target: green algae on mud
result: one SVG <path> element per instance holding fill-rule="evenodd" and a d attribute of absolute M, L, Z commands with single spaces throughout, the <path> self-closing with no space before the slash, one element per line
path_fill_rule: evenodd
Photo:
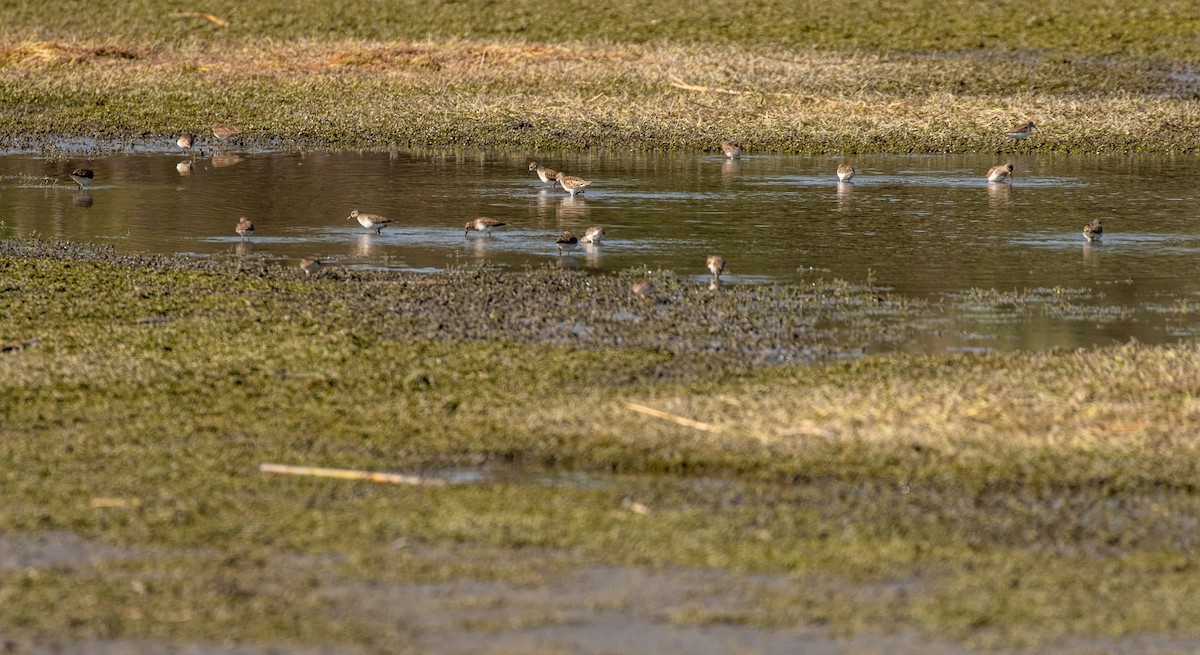
<path fill-rule="evenodd" d="M 767 316 L 784 304 L 848 316 L 884 311 L 903 323 L 903 304 L 845 284 L 817 284 L 785 292 L 732 286 L 715 296 L 668 278 L 658 301 L 631 297 L 627 277 L 546 271 L 501 275 L 483 268 L 424 275 L 338 271 L 306 281 L 297 271 L 253 262 L 137 257 L 55 242 L 0 242 L 0 345 L 37 338 L 34 347 L 0 354 L 1 533 L 68 531 L 146 556 L 62 567 L 51 572 L 0 571 L 0 629 L 17 635 L 46 630 L 81 636 L 372 644 L 407 638 L 394 623 L 348 614 L 325 597 L 328 587 L 380 580 L 522 579 L 589 564 L 695 568 L 785 574 L 798 583 L 744 611 L 684 613 L 677 620 L 771 626 L 823 623 L 844 634 L 909 626 L 932 636 L 1003 646 L 1052 644 L 1079 635 L 1194 635 L 1197 569 L 1191 562 L 1200 504 L 1196 491 L 1200 348 L 1135 346 L 1066 352 L 867 358 L 805 366 L 766 364 L 755 349 L 708 347 L 726 331 L 751 344 L 775 338 Z M 530 479 L 436 488 L 402 488 L 260 475 L 262 461 L 438 474 L 454 468 L 531 466 L 586 473 L 581 484 L 546 484 Z M 627 411 L 626 399 L 706 422 L 720 432 L 701 432 Z M 542 322 L 529 309 L 535 300 L 565 296 L 578 316 L 567 324 L 551 302 Z M 701 327 L 642 337 L 699 312 Z M 607 307 L 643 318 L 596 328 Z M 715 321 L 725 301 L 748 309 L 744 320 Z M 862 591 L 900 580 L 903 594 Z M 825 337 L 796 324 L 793 339 Z M 456 547 L 487 554 L 463 560 Z M 418 557 L 396 543 L 421 546 Z"/>

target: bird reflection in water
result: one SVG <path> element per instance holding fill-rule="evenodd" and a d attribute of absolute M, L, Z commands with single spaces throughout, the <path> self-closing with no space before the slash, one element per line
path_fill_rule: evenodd
<path fill-rule="evenodd" d="M 90 191 L 84 190 L 80 190 L 73 195 L 72 204 L 77 207 L 92 207 L 94 200 Z"/>

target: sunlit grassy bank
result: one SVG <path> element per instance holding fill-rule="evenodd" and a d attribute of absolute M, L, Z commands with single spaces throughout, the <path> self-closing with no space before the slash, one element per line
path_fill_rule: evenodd
<path fill-rule="evenodd" d="M 491 5 L 379 3 L 215 6 L 210 9 L 229 24 L 220 28 L 202 18 L 173 16 L 185 8 L 166 3 L 124 4 L 102 12 L 41 5 L 6 11 L 0 34 L 0 132 L 8 146 L 55 150 L 57 136 L 98 138 L 103 146 L 168 143 L 176 131 L 205 132 L 214 121 L 235 122 L 247 132 L 240 144 L 283 148 L 494 147 L 526 149 L 706 150 L 725 138 L 741 139 L 752 152 L 992 152 L 1013 149 L 1003 130 L 1029 118 L 1041 128 L 1019 146 L 1025 150 L 1069 152 L 1188 152 L 1197 147 L 1200 115 L 1196 110 L 1197 10 L 1182 3 L 1132 9 L 1106 2 L 1053 3 L 1029 7 L 927 1 L 897 12 L 885 4 L 856 3 L 854 11 L 827 4 L 733 6 L 722 3 L 611 6 L 587 21 L 557 18 L 538 3 Z"/>
<path fill-rule="evenodd" d="M 630 296 L 627 280 L 551 271 L 506 275 L 454 272 L 431 277 L 334 274 L 307 281 L 293 269 L 167 259 L 129 259 L 61 244 L 8 241 L 0 252 L 0 346 L 39 339 L 33 346 L 0 354 L 1 534 L 16 535 L 68 530 L 127 553 L 111 561 L 0 571 L 0 630 L 19 637 L 43 630 L 82 636 L 394 645 L 411 636 L 405 627 L 330 600 L 330 590 L 366 581 L 543 580 L 579 566 L 601 564 L 694 567 L 787 575 L 794 583 L 720 613 L 699 606 L 675 616 L 683 624 L 715 622 L 763 626 L 826 625 L 839 634 L 913 627 L 926 637 L 1005 645 L 1055 643 L 1074 636 L 1190 635 L 1197 622 L 1194 528 L 1200 512 L 1196 491 L 1200 348 L 1132 347 L 1089 351 L 979 356 L 874 358 L 805 367 L 759 367 L 737 350 L 687 350 L 680 342 L 720 340 L 726 331 L 758 329 L 719 322 L 710 295 L 673 287 L 653 302 Z M 702 316 L 698 331 L 635 347 L 569 345 L 548 321 L 544 340 L 480 328 L 526 310 L 513 287 L 558 297 L 586 289 L 595 302 L 575 320 L 600 335 L 609 303 L 646 320 L 621 322 L 626 340 L 655 329 L 659 308 Z M 480 471 L 485 483 L 413 488 L 267 476 L 256 471 L 262 461 L 447 475 L 453 470 Z M 447 320 L 443 338 L 406 309 L 425 297 L 446 304 L 462 323 Z M 697 430 L 628 410 L 627 400 L 707 423 L 713 430 Z M 844 316 L 873 311 L 868 292 L 845 289 Z M 823 292 L 816 286 L 797 295 L 800 311 L 816 311 Z M 752 288 L 729 287 L 716 303 L 744 304 Z"/>

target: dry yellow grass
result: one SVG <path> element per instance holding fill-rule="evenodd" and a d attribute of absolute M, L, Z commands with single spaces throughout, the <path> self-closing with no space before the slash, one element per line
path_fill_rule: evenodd
<path fill-rule="evenodd" d="M 1060 151 L 1180 151 L 1200 145 L 1200 119 L 1191 82 L 1135 65 L 973 55 L 944 55 L 910 59 L 878 54 L 840 54 L 671 45 L 604 45 L 449 41 L 445 42 L 270 42 L 219 49 L 140 47 L 33 42 L 13 45 L 0 54 L 0 81 L 8 84 L 9 103 L 25 105 L 34 94 L 46 110 L 10 119 L 9 130 L 78 133 L 86 125 L 109 126 L 115 134 L 176 131 L 207 123 L 215 112 L 248 127 L 248 137 L 321 138 L 333 144 L 546 147 L 628 146 L 653 149 L 710 148 L 722 138 L 738 138 L 753 151 L 993 151 L 1013 146 L 1001 133 L 1016 120 L 1033 119 L 1040 128 L 1021 148 Z M 98 94 L 107 99 L 99 109 L 90 100 Z M 118 109 L 135 104 L 135 116 Z M 73 118 L 84 111 L 91 121 Z"/>

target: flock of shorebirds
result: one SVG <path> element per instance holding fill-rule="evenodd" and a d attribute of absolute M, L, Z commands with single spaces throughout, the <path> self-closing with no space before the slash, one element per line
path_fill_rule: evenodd
<path fill-rule="evenodd" d="M 574 197 L 593 182 L 555 170 L 534 161 L 527 168 L 544 183 L 562 189 Z M 602 226 L 589 226 L 581 238 L 568 230 L 557 237 L 555 244 L 560 254 L 572 252 L 582 245 L 599 245 L 606 235 Z M 354 209 L 346 220 L 357 220 L 361 226 L 380 234 L 393 220 L 380 215 L 368 213 Z M 487 236 L 507 223 L 485 216 L 467 222 L 464 227 L 464 237 L 474 231 Z M 984 176 L 988 183 L 1010 183 L 1015 170 L 1012 162 L 991 167 Z M 718 287 L 726 265 L 726 259 L 719 255 L 708 255 L 706 265 L 712 276 L 710 288 Z M 231 125 L 219 123 L 212 127 L 213 134 L 221 143 L 240 134 L 241 130 Z M 1018 141 L 1030 136 L 1036 125 L 1031 121 L 1027 121 L 1005 132 L 1005 136 Z M 71 171 L 70 176 L 82 190 L 94 181 L 95 175 L 91 169 L 81 168 Z M 1099 241 L 1103 234 L 1102 219 L 1096 218 L 1083 228 L 1082 234 L 1089 241 Z M 722 141 L 720 149 L 729 159 L 740 159 L 745 153 L 743 146 L 735 141 Z M 327 264 L 317 258 L 301 258 L 300 268 L 309 277 Z M 245 240 L 255 232 L 254 222 L 242 216 L 235 227 L 235 232 Z M 856 172 L 852 165 L 842 163 L 835 169 L 839 183 L 850 183 Z M 641 279 L 633 282 L 632 291 L 639 296 L 653 292 L 653 285 L 649 280 Z M 195 144 L 195 135 L 183 134 L 178 136 L 176 143 L 181 149 L 190 150 Z"/>

